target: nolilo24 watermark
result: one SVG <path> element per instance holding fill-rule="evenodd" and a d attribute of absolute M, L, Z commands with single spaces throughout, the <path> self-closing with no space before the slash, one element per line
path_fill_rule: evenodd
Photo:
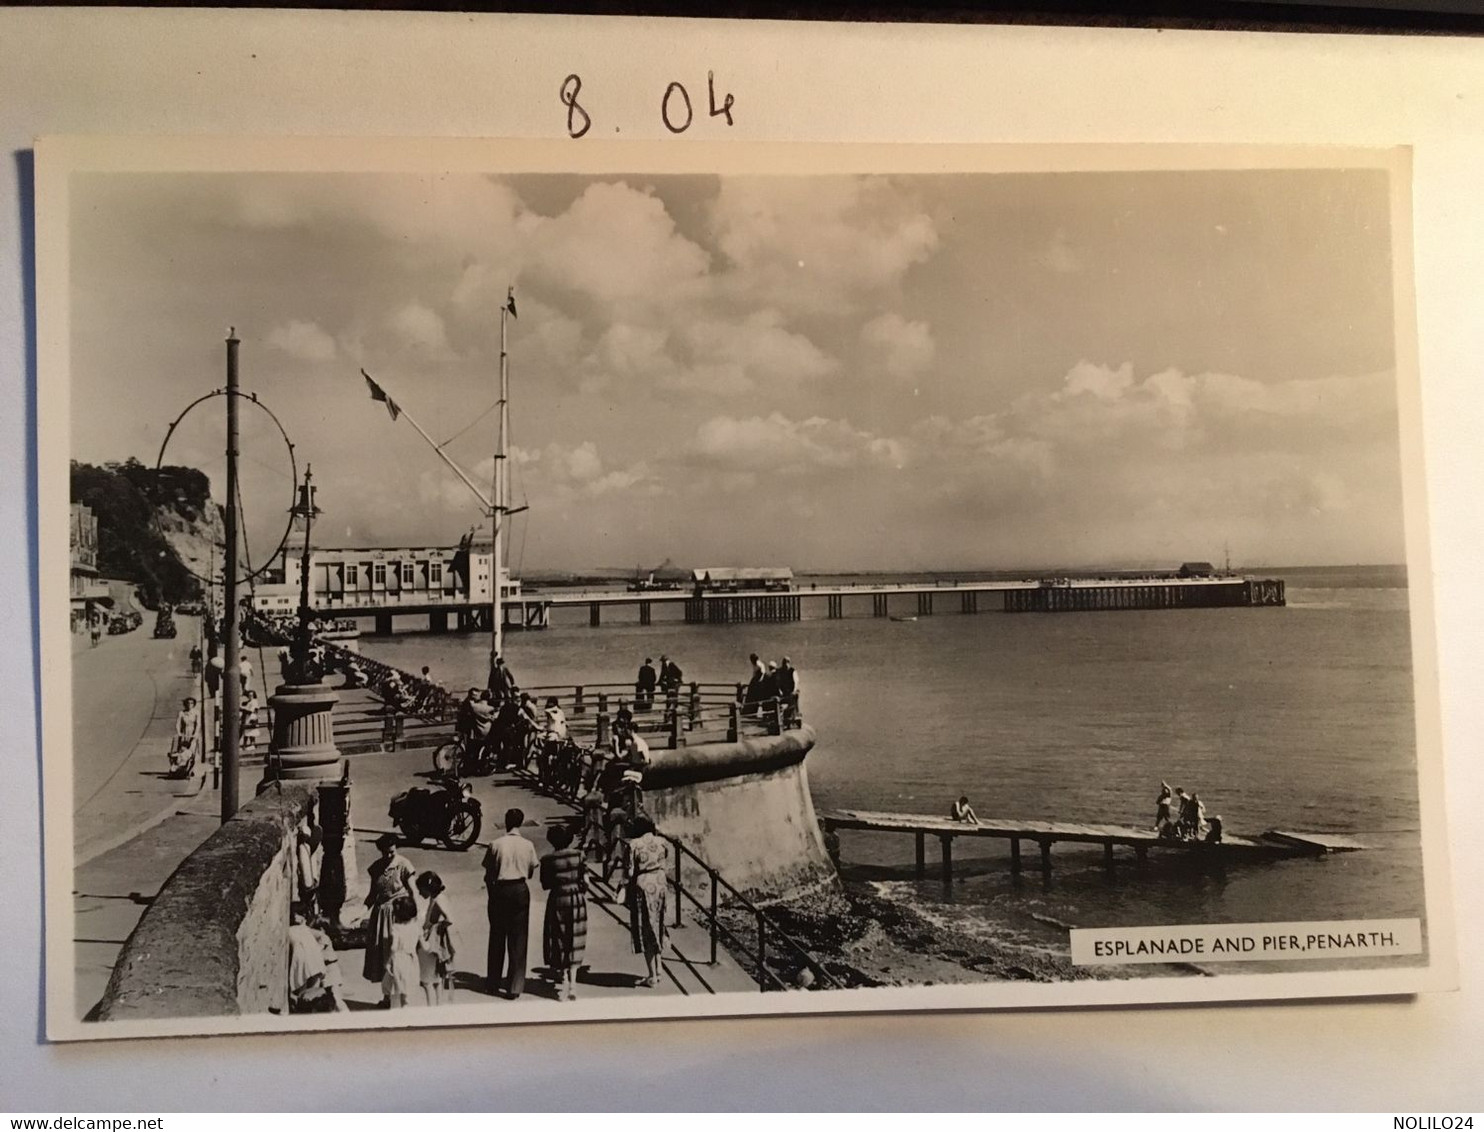
<path fill-rule="evenodd" d="M 1472 1130 L 1474 1126 L 1474 1116 L 1431 1115 L 1433 1116 L 1393 1116 L 1393 1132 L 1456 1132 L 1456 1130 Z"/>

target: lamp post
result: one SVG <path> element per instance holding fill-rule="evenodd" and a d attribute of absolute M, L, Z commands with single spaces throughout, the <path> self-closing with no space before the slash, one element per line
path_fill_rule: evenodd
<path fill-rule="evenodd" d="M 297 502 L 291 513 L 304 524 L 305 536 L 301 559 L 301 585 L 297 624 L 283 681 L 270 701 L 273 708 L 273 734 L 264 781 L 281 780 L 333 781 L 342 777 L 343 760 L 334 742 L 332 712 L 339 695 L 323 683 L 323 663 L 319 660 L 313 634 L 314 611 L 311 605 L 312 529 L 314 519 L 318 515 L 311 472 L 307 467 Z"/>

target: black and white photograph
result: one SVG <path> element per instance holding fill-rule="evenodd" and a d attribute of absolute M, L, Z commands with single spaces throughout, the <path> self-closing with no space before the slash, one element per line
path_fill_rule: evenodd
<path fill-rule="evenodd" d="M 38 152 L 39 420 L 48 1036 L 62 1038 L 693 1016 L 1221 1001 L 1411 993 L 1454 986 L 1411 289 L 1410 166 L 1405 150 L 1177 147 L 694 146 L 46 139 Z"/>

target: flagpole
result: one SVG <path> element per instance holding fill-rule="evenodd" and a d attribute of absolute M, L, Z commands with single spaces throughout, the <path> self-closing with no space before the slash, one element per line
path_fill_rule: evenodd
<path fill-rule="evenodd" d="M 513 297 L 513 286 L 507 294 L 507 302 L 501 307 L 499 370 L 499 415 L 497 445 L 494 466 L 494 499 L 491 509 L 493 533 L 493 552 L 491 618 L 491 666 L 503 653 L 502 578 L 501 571 L 503 559 L 503 522 L 508 501 L 507 445 L 508 441 L 508 375 L 507 324 Z"/>
<path fill-rule="evenodd" d="M 395 406 L 396 414 L 405 418 L 443 461 L 478 498 L 484 510 L 488 512 L 492 506 L 491 500 L 472 480 L 456 462 L 452 460 L 422 427 L 411 416 L 400 403 L 388 401 Z M 360 372 L 368 381 L 372 380 L 363 368 Z"/>

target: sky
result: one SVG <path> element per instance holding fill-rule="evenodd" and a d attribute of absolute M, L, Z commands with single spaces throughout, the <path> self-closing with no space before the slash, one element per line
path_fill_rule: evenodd
<path fill-rule="evenodd" d="M 495 438 L 500 307 L 513 284 L 519 316 L 509 322 L 513 502 L 530 508 L 512 522 L 511 562 L 518 572 L 643 565 L 788 565 L 798 571 L 1174 565 L 1193 558 L 1253 565 L 1402 562 L 1403 548 L 1387 173 L 1367 170 L 1246 171 L 793 177 L 325 174 L 74 174 L 71 190 L 71 365 L 74 459 L 156 461 L 169 423 L 193 398 L 223 385 L 226 328 L 240 337 L 242 385 L 275 412 L 316 479 L 323 545 L 448 545 L 480 521 L 480 505 L 413 429 L 370 398 L 358 371 L 364 367 L 477 480 L 489 482 Z M 243 502 L 255 555 L 280 538 L 292 481 L 283 443 L 264 413 L 244 410 Z M 224 493 L 222 402 L 193 409 L 170 440 L 165 461 L 202 467 Z"/>

